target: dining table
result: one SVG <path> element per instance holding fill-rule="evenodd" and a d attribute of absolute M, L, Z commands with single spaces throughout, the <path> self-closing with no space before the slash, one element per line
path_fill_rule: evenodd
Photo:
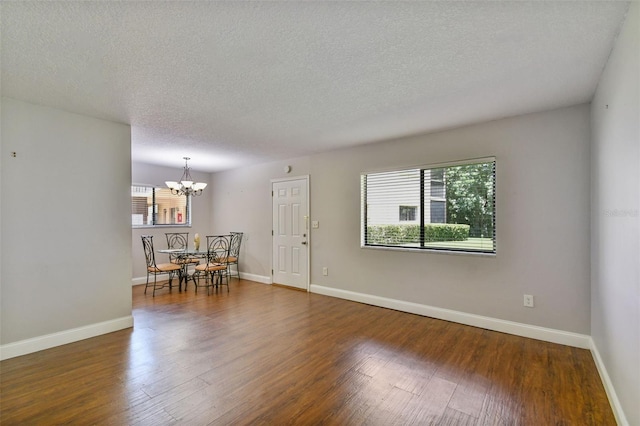
<path fill-rule="evenodd" d="M 179 292 L 182 288 L 182 283 L 184 280 L 184 288 L 187 289 L 188 278 L 194 279 L 193 274 L 189 275 L 188 270 L 188 266 L 196 263 L 191 263 L 186 260 L 195 258 L 200 259 L 206 259 L 209 251 L 192 248 L 187 248 L 185 249 L 160 249 L 156 251 L 159 253 L 168 254 L 173 258 L 178 260 L 177 264 L 180 264 L 182 267 L 179 273 Z"/>

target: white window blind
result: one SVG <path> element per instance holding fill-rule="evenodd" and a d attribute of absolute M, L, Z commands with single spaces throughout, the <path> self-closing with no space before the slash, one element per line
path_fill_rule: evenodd
<path fill-rule="evenodd" d="M 362 246 L 371 246 L 495 253 L 495 159 L 482 159 L 437 166 L 362 174 Z"/>

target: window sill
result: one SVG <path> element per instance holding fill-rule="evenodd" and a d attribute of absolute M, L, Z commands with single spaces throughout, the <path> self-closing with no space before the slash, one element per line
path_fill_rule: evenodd
<path fill-rule="evenodd" d="M 397 247 L 385 246 L 378 246 L 362 245 L 361 243 L 360 248 L 363 249 L 372 250 L 395 251 L 402 252 L 425 253 L 435 254 L 456 255 L 466 255 L 475 256 L 492 257 L 496 257 L 496 253 L 477 251 L 454 250 L 448 249 L 422 248 Z"/>
<path fill-rule="evenodd" d="M 160 225 L 132 225 L 132 229 L 143 229 L 162 228 L 190 228 L 193 226 L 189 224 L 162 224 Z"/>

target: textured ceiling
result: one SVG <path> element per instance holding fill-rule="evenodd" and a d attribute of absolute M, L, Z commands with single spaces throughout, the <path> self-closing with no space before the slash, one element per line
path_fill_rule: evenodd
<path fill-rule="evenodd" d="M 182 168 L 184 155 L 188 155 L 195 170 L 215 171 L 246 164 L 301 155 L 590 101 L 628 7 L 626 2 L 90 2 L 3 2 L 1 6 L 1 90 L 5 96 L 132 125 L 133 160 Z"/>

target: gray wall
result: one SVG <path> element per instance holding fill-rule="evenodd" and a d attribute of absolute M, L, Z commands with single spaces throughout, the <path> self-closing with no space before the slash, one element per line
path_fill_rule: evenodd
<path fill-rule="evenodd" d="M 212 227 L 222 229 L 235 228 L 249 232 L 242 271 L 259 275 L 271 275 L 271 214 L 270 179 L 283 177 L 282 166 L 293 164 L 292 176 L 310 174 L 310 193 L 311 219 L 321 223 L 311 234 L 311 284 L 368 294 L 567 331 L 588 334 L 590 329 L 589 244 L 589 106 L 574 107 L 500 120 L 434 134 L 423 135 L 226 172 L 213 174 Z M 360 172 L 436 163 L 490 156 L 497 158 L 497 256 L 400 252 L 360 248 Z M 536 308 L 523 308 L 524 293 L 535 295 Z M 329 276 L 321 276 L 323 266 L 329 267 Z"/>
<path fill-rule="evenodd" d="M 2 98 L 1 259 L 1 343 L 5 344 L 124 317 L 131 316 L 131 293 L 130 284 L 131 254 L 130 207 L 129 188 L 131 180 L 130 163 L 130 129 L 128 125 L 118 124 L 6 98 Z M 10 155 L 11 151 L 17 152 L 17 158 Z"/>
<path fill-rule="evenodd" d="M 211 228 L 214 233 L 225 233 L 231 231 L 244 232 L 241 248 L 241 253 L 239 265 L 241 273 L 249 273 L 270 279 L 271 275 L 271 234 L 272 222 L 271 199 L 271 184 L 270 179 L 308 175 L 310 171 L 310 162 L 308 157 L 302 157 L 288 160 L 256 165 L 220 173 L 212 174 L 212 207 Z M 291 166 L 291 171 L 288 175 L 283 170 L 286 165 Z"/>
<path fill-rule="evenodd" d="M 597 89 L 592 105 L 592 237 L 591 241 L 592 263 L 592 314 L 591 331 L 593 339 L 630 425 L 640 425 L 640 301 L 640 66 L 640 4 L 633 3 Z"/>
<path fill-rule="evenodd" d="M 201 196 L 193 197 L 192 202 L 192 226 L 188 227 L 133 228 L 131 232 L 132 236 L 131 246 L 133 263 L 132 274 L 133 284 L 139 284 L 146 281 L 146 264 L 140 235 L 154 235 L 154 249 L 167 248 L 165 232 L 188 232 L 191 244 L 195 233 L 199 233 L 203 242 L 206 242 L 205 235 L 210 234 L 211 202 L 211 191 L 209 185 L 203 192 Z M 132 184 L 159 186 L 164 187 L 167 180 L 178 180 L 183 172 L 183 168 L 172 168 L 133 162 L 132 167 Z M 210 174 L 191 170 L 192 177 L 198 182 L 205 182 L 210 185 Z M 156 254 L 156 262 L 168 262 L 168 255 Z"/>

